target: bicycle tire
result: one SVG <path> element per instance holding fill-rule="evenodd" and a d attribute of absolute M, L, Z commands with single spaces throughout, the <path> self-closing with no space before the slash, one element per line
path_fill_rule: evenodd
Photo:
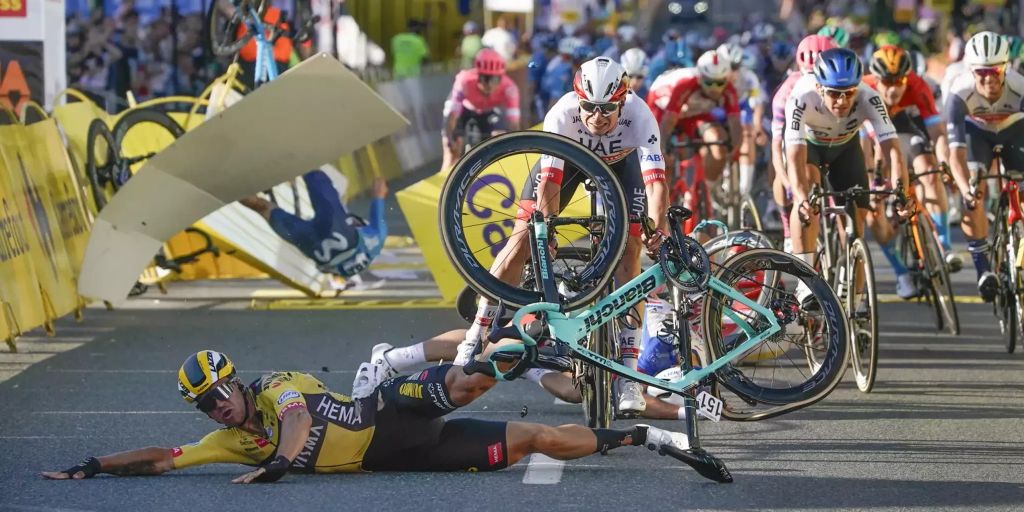
<path fill-rule="evenodd" d="M 1017 266 L 1017 253 L 1020 249 L 1021 242 L 1024 241 L 1024 225 L 1019 221 L 1014 223 L 1011 232 L 1011 237 L 1012 243 L 1008 244 L 1008 255 L 1013 278 L 1012 283 L 1014 295 L 1014 311 L 1016 320 L 1015 325 L 1016 329 L 1015 336 L 1016 340 L 1024 340 L 1024 301 L 1022 295 L 1024 292 L 1024 275 L 1021 268 Z M 1008 353 L 1013 353 L 1016 347 L 1016 342 L 1013 347 L 1008 347 Z"/>
<path fill-rule="evenodd" d="M 772 249 L 752 249 L 735 255 L 716 271 L 715 277 L 730 286 L 741 279 L 749 279 L 749 273 L 772 269 L 779 272 L 784 272 L 804 282 L 821 305 L 822 316 L 828 328 L 823 339 L 825 351 L 821 365 L 803 382 L 787 387 L 765 387 L 745 374 L 740 364 L 732 361 L 716 371 L 716 378 L 721 384 L 734 393 L 754 402 L 776 406 L 764 412 L 759 419 L 778 415 L 808 406 L 824 398 L 836 387 L 841 379 L 846 360 L 848 347 L 848 332 L 842 306 L 829 284 L 811 267 L 793 255 Z M 726 301 L 716 297 L 720 293 L 710 289 L 704 299 L 702 317 L 704 339 L 714 361 L 728 352 L 722 330 L 723 305 Z"/>
<path fill-rule="evenodd" d="M 102 211 L 108 201 L 108 197 L 105 183 L 100 174 L 107 172 L 107 181 L 113 181 L 111 173 L 101 170 L 113 168 L 116 164 L 119 153 L 114 137 L 105 121 L 101 119 L 94 119 L 88 127 L 86 144 L 87 148 L 86 172 L 91 190 L 96 212 Z M 96 144 L 101 138 L 107 145 L 106 165 L 99 165 Z"/>
<path fill-rule="evenodd" d="M 609 428 L 614 418 L 615 413 L 612 395 L 612 374 L 599 367 L 576 360 L 579 365 L 579 387 L 581 394 L 584 417 L 589 428 Z M 590 333 L 587 341 L 589 349 L 605 357 L 609 357 L 611 352 L 609 344 L 610 331 L 608 322 Z"/>
<path fill-rule="evenodd" d="M 594 249 L 595 256 L 580 275 L 589 286 L 573 296 L 564 298 L 563 305 L 566 310 L 577 309 L 591 302 L 601 293 L 611 278 L 614 264 L 620 260 L 625 249 L 628 221 L 625 197 L 619 182 L 605 162 L 596 154 L 572 139 L 548 132 L 523 131 L 503 134 L 486 140 L 459 159 L 450 172 L 443 186 L 440 200 L 439 221 L 443 245 L 456 270 L 477 293 L 494 301 L 504 301 L 508 306 L 521 307 L 543 300 L 543 293 L 507 284 L 491 274 L 489 269 L 482 266 L 463 237 L 465 230 L 462 206 L 466 204 L 471 182 L 489 164 L 510 156 L 543 153 L 571 162 L 595 184 L 599 200 L 604 208 L 604 233 Z"/>
<path fill-rule="evenodd" d="M 999 290 L 993 303 L 993 308 L 999 322 L 1001 332 L 1006 338 L 1006 351 L 1011 354 L 1015 349 L 1020 320 L 1016 312 L 1016 297 L 1011 293 L 1007 293 L 1007 287 L 1011 280 L 1010 272 L 1007 267 L 1008 246 L 1009 242 L 1007 239 L 1009 235 L 1006 228 L 1007 224 L 1005 207 L 999 206 L 995 220 L 992 241 L 990 245 L 992 270 L 999 280 Z"/>
<path fill-rule="evenodd" d="M 851 280 L 845 283 L 846 291 L 846 311 L 851 318 L 850 339 L 850 359 L 858 389 L 866 394 L 871 391 L 876 380 L 878 357 L 878 329 L 877 296 L 871 256 L 862 238 L 851 243 L 845 278 Z M 862 262 L 865 275 L 864 283 L 868 309 L 867 314 L 867 329 L 861 327 L 859 322 L 855 321 L 858 293 L 851 293 L 856 286 L 854 280 L 858 262 Z"/>
<path fill-rule="evenodd" d="M 759 231 L 763 231 L 763 225 L 758 211 L 756 205 L 753 200 L 749 195 L 744 195 L 739 206 L 739 224 L 738 229 L 747 229 Z"/>
<path fill-rule="evenodd" d="M 230 18 L 224 17 L 217 8 L 218 0 L 212 0 L 206 12 L 204 23 L 204 33 L 207 51 L 211 54 L 218 57 L 227 57 L 236 55 L 253 37 L 252 33 L 248 32 L 238 39 L 235 35 L 238 28 L 243 22 L 237 13 Z M 258 12 L 261 17 L 266 7 L 265 3 L 261 1 Z"/>
<path fill-rule="evenodd" d="M 921 219 L 916 223 L 919 238 L 924 241 L 925 269 L 929 276 L 930 287 L 939 324 L 938 329 L 947 330 L 953 335 L 960 335 L 960 323 L 948 267 L 942 255 L 939 243 L 935 236 L 928 219 Z"/>
<path fill-rule="evenodd" d="M 184 129 L 166 113 L 155 109 L 145 108 L 127 112 L 115 123 L 111 131 L 121 159 L 131 159 L 124 153 L 124 144 L 125 138 L 134 126 L 144 123 L 150 123 L 158 125 L 172 135 L 175 140 L 181 137 L 184 133 Z M 115 191 L 123 185 L 118 185 L 116 180 L 114 180 Z"/>

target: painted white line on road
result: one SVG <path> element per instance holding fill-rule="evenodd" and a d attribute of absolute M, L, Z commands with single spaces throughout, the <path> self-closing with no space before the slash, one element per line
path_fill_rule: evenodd
<path fill-rule="evenodd" d="M 564 461 L 554 459 L 538 453 L 536 453 L 530 456 L 530 461 L 528 465 L 522 481 L 523 484 L 546 485 L 558 484 L 560 482 L 565 464 Z"/>
<path fill-rule="evenodd" d="M 48 507 L 38 506 L 20 505 L 0 503 L 0 510 L 28 511 L 31 512 L 89 512 L 88 509 L 76 509 L 68 508 Z"/>
<path fill-rule="evenodd" d="M 32 411 L 32 414 L 41 415 L 150 415 L 173 414 L 202 414 L 198 411 L 190 411 L 186 410 L 180 411 L 173 411 Z"/>
<path fill-rule="evenodd" d="M 147 374 L 151 373 L 166 374 L 166 373 L 177 374 L 179 370 L 169 369 L 95 369 L 73 368 L 69 369 L 55 368 L 47 368 L 46 372 L 57 373 L 135 373 Z M 307 369 L 305 370 L 293 370 L 297 372 L 313 374 L 322 373 L 347 374 L 354 374 L 357 370 L 332 370 L 323 373 L 322 369 Z M 248 374 L 267 374 L 276 372 L 281 370 L 236 370 L 237 373 Z"/>

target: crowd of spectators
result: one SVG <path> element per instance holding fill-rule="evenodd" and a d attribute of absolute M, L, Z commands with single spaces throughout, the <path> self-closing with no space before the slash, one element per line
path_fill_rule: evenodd
<path fill-rule="evenodd" d="M 140 101 L 151 98 L 174 94 L 197 95 L 216 76 L 220 64 L 207 57 L 202 44 L 203 18 L 201 14 L 182 15 L 173 20 L 170 12 L 166 9 L 157 17 L 144 24 L 130 2 L 125 2 L 113 16 L 106 16 L 99 10 L 88 16 L 72 16 L 67 19 L 67 71 L 70 85 L 105 103 L 111 98 L 124 99 L 129 91 Z M 172 35 L 172 26 L 176 26 L 177 42 Z"/>

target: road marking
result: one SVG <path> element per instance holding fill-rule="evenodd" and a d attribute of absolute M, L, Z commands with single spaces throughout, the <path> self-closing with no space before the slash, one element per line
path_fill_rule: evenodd
<path fill-rule="evenodd" d="M 554 459 L 538 453 L 530 455 L 530 461 L 528 465 L 522 481 L 523 484 L 546 485 L 558 484 L 560 482 L 565 464 L 564 461 Z"/>
<path fill-rule="evenodd" d="M 179 411 L 174 411 L 32 411 L 32 414 L 41 415 L 151 415 L 174 414 L 203 414 L 198 411 L 193 411 L 185 410 Z"/>
<path fill-rule="evenodd" d="M 75 368 L 68 369 L 56 368 L 47 368 L 46 371 L 52 373 L 124 373 L 128 374 L 133 373 L 139 373 L 143 374 L 156 373 L 163 374 L 170 373 L 177 374 L 179 370 L 173 369 L 97 369 Z M 309 369 L 307 370 L 292 370 L 296 372 L 313 374 L 320 373 L 355 374 L 357 370 L 333 370 L 325 372 L 321 369 Z M 236 370 L 237 373 L 252 374 L 267 374 L 276 372 L 281 370 Z"/>
<path fill-rule="evenodd" d="M 375 300 L 318 299 L 278 299 L 274 300 L 252 299 L 249 309 L 258 310 L 340 310 L 344 309 L 361 310 L 402 309 L 446 309 L 454 306 L 454 302 L 435 297 L 406 300 L 383 299 Z"/>
<path fill-rule="evenodd" d="M 905 300 L 894 294 L 881 293 L 883 294 L 877 294 L 877 299 L 879 303 L 908 303 L 921 302 L 921 304 L 928 304 L 925 301 L 916 299 Z M 972 295 L 966 296 L 955 296 L 955 302 L 959 304 L 980 304 L 984 303 L 980 297 Z"/>

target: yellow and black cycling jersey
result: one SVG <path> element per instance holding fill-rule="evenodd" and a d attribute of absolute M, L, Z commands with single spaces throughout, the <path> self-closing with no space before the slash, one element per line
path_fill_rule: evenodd
<path fill-rule="evenodd" d="M 302 450 L 292 463 L 291 470 L 324 473 L 361 471 L 364 456 L 374 433 L 376 408 L 374 399 L 354 400 L 347 396 L 329 392 L 324 384 L 309 374 L 294 372 L 276 372 L 262 377 L 249 386 L 255 396 L 255 405 L 265 431 L 262 437 L 237 428 L 222 428 L 207 435 L 198 442 L 174 448 L 172 453 L 175 470 L 208 463 L 239 463 L 249 465 L 258 465 L 272 458 L 280 439 L 280 423 L 285 411 L 300 407 L 307 409 L 312 418 L 309 436 Z"/>

